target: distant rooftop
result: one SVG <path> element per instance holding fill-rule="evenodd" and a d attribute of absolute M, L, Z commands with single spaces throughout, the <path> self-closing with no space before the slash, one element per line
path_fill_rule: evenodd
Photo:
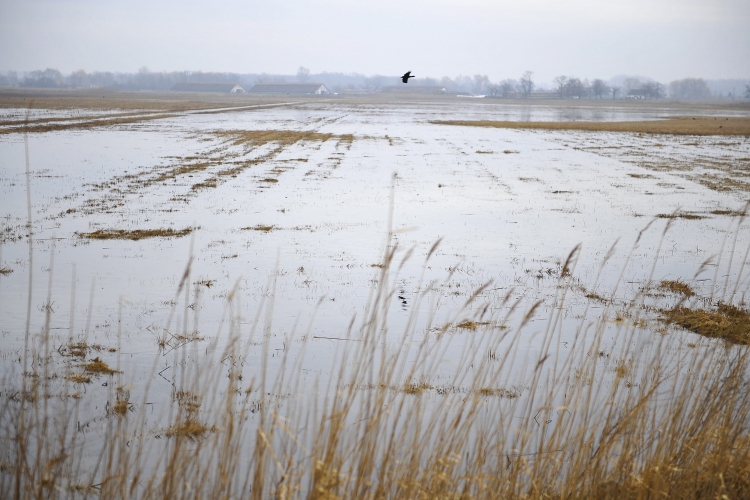
<path fill-rule="evenodd" d="M 330 94 L 330 91 L 321 83 L 285 83 L 259 83 L 254 85 L 249 91 L 251 93 L 284 94 L 310 94 L 321 95 Z"/>

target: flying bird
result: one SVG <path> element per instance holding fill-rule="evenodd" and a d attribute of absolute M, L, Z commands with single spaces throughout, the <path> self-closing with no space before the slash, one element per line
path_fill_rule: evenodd
<path fill-rule="evenodd" d="M 414 78 L 416 76 L 412 75 L 411 76 L 411 71 L 407 71 L 401 78 L 402 82 L 404 83 L 408 83 L 408 79 L 410 78 Z"/>

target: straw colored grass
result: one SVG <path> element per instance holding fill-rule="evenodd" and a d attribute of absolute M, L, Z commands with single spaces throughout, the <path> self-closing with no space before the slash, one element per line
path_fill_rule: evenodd
<path fill-rule="evenodd" d="M 411 317 L 402 331 L 391 331 L 388 319 L 398 285 L 393 264 L 397 250 L 389 232 L 381 265 L 371 271 L 378 276 L 359 322 L 337 337 L 324 337 L 338 346 L 314 376 L 305 360 L 314 336 L 287 334 L 281 350 L 272 322 L 273 293 L 261 293 L 256 318 L 268 317 L 268 323 L 248 326 L 246 309 L 239 306 L 238 292 L 229 293 L 219 332 L 205 344 L 177 342 L 168 353 L 155 349 L 151 376 L 133 375 L 135 388 L 125 390 L 118 379 L 136 374 L 118 374 L 98 357 L 84 365 L 85 375 L 112 374 L 106 385 L 94 384 L 72 398 L 50 374 L 72 359 L 50 347 L 50 329 L 33 336 L 28 374 L 6 389 L 8 396 L 0 406 L 0 443 L 6 451 L 0 471 L 0 490 L 18 498 L 63 498 L 91 493 L 101 498 L 206 498 L 425 499 L 750 498 L 750 393 L 747 389 L 750 348 L 722 343 L 681 349 L 681 337 L 642 332 L 642 293 L 601 304 L 572 323 L 568 318 L 567 291 L 589 290 L 576 282 L 577 247 L 548 279 L 556 279 L 557 296 L 549 303 L 539 301 L 524 309 L 509 294 L 488 308 L 487 283 L 470 292 L 467 305 L 446 320 L 434 316 L 423 324 L 416 320 L 431 304 L 430 287 L 420 282 L 410 302 Z M 723 335 L 736 344 L 747 344 L 750 315 L 737 305 L 721 304 L 713 311 L 676 307 L 664 313 L 666 320 L 707 336 Z M 174 297 L 181 298 L 185 285 L 193 282 L 188 265 Z M 679 281 L 661 283 L 668 289 L 687 295 Z M 194 334 L 169 334 L 171 316 L 162 330 L 176 339 Z M 505 329 L 479 328 L 482 324 L 515 326 Z M 185 293 L 185 306 L 197 300 Z M 465 324 L 459 334 L 451 327 Z M 608 321 L 616 312 L 619 322 Z"/>
<path fill-rule="evenodd" d="M 658 286 L 659 289 L 682 295 L 686 297 L 690 297 L 695 295 L 695 293 L 689 285 L 683 281 L 679 280 L 662 280 Z"/>
<path fill-rule="evenodd" d="M 266 225 L 260 224 L 255 226 L 249 227 L 244 227 L 240 229 L 242 230 L 251 230 L 265 232 L 269 232 L 274 229 L 275 225 Z"/>
<path fill-rule="evenodd" d="M 623 132 L 649 134 L 693 135 L 750 136 L 750 117 L 697 117 L 687 116 L 678 118 L 647 121 L 605 122 L 529 122 L 477 120 L 479 121 L 455 120 L 432 121 L 431 123 L 445 125 L 518 129 L 557 130 L 572 130 L 596 132 Z"/>
<path fill-rule="evenodd" d="M 667 322 L 676 324 L 688 330 L 710 338 L 719 338 L 735 344 L 750 345 L 750 312 L 731 304 L 720 303 L 714 310 L 700 309 L 692 309 L 687 307 L 679 306 L 664 312 L 664 318 Z"/>
<path fill-rule="evenodd" d="M 113 369 L 105 362 L 98 357 L 97 357 L 89 362 L 83 365 L 85 372 L 96 375 L 103 374 L 109 375 L 114 374 L 119 372 Z"/>
<path fill-rule="evenodd" d="M 182 237 L 191 233 L 195 228 L 189 227 L 177 230 L 170 228 L 164 228 L 137 230 L 111 229 L 104 229 L 91 232 L 80 232 L 76 233 L 80 238 L 100 240 L 120 239 L 124 239 L 136 241 L 149 238 L 157 238 Z"/>

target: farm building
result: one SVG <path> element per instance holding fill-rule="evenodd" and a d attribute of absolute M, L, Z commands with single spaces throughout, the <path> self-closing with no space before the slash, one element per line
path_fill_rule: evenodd
<path fill-rule="evenodd" d="M 211 83 L 200 83 L 178 82 L 170 89 L 174 91 L 191 92 L 206 92 L 229 93 L 245 93 L 245 90 L 237 83 L 225 83 L 221 82 Z"/>
<path fill-rule="evenodd" d="M 248 92 L 253 93 L 274 94 L 323 95 L 331 94 L 324 84 L 320 83 L 257 83 Z"/>
<path fill-rule="evenodd" d="M 446 94 L 446 88 L 441 86 L 429 86 L 407 85 L 400 85 L 384 86 L 380 88 L 380 93 L 386 93 L 429 94 Z"/>

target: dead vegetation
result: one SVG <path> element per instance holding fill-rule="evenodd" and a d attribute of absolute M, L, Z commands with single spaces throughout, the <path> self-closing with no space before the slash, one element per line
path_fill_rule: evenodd
<path fill-rule="evenodd" d="M 734 344 L 750 345 L 750 314 L 747 310 L 731 304 L 720 303 L 713 309 L 690 308 L 682 306 L 678 306 L 671 309 L 662 311 L 664 322 L 678 325 L 688 330 L 706 337 L 722 339 Z"/>
<path fill-rule="evenodd" d="M 98 357 L 96 357 L 89 362 L 84 364 L 83 367 L 86 373 L 97 375 L 103 374 L 107 375 L 111 375 L 117 373 L 117 370 L 112 369 L 109 365 Z"/>
<path fill-rule="evenodd" d="M 691 287 L 686 283 L 680 280 L 662 280 L 657 287 L 662 290 L 663 290 L 686 297 L 690 297 L 695 295 L 695 293 Z"/>
<path fill-rule="evenodd" d="M 479 322 L 466 319 L 457 324 L 456 323 L 456 328 L 460 329 L 471 330 L 473 331 L 482 326 L 487 326 L 491 323 L 487 321 L 483 322 Z"/>
<path fill-rule="evenodd" d="M 66 380 L 73 381 L 71 382 L 82 384 L 86 384 L 91 383 L 91 377 L 87 375 L 83 374 L 73 374 L 66 377 Z"/>
<path fill-rule="evenodd" d="M 430 123 L 445 125 L 483 127 L 515 129 L 558 130 L 572 130 L 598 132 L 620 132 L 650 134 L 691 135 L 705 136 L 710 135 L 743 136 L 750 136 L 750 118 L 746 117 L 688 117 L 646 121 L 622 122 L 584 122 L 580 121 L 570 122 L 529 122 L 477 120 L 479 121 L 453 120 L 434 121 Z"/>
<path fill-rule="evenodd" d="M 200 438 L 209 432 L 213 432 L 217 429 L 200 423 L 196 418 L 189 418 L 178 423 L 166 430 L 165 435 L 168 437 L 185 437 L 194 440 Z"/>
<path fill-rule="evenodd" d="M 275 228 L 275 226 L 273 225 L 268 225 L 258 224 L 260 225 L 245 227 L 241 228 L 241 230 L 250 230 L 264 232 L 269 232 Z"/>
<path fill-rule="evenodd" d="M 190 227 L 177 230 L 170 228 L 147 229 L 141 230 L 107 229 L 103 229 L 90 232 L 85 232 L 75 233 L 81 238 L 99 240 L 124 239 L 136 241 L 149 238 L 159 238 L 182 237 L 188 235 L 196 229 Z"/>
<path fill-rule="evenodd" d="M 692 213 L 682 212 L 676 212 L 669 214 L 658 214 L 655 216 L 656 218 L 673 219 L 698 220 L 707 218 L 704 216 Z"/>
<path fill-rule="evenodd" d="M 14 271 L 10 268 L 6 267 L 0 267 L 0 274 L 6 276 L 12 273 Z"/>

